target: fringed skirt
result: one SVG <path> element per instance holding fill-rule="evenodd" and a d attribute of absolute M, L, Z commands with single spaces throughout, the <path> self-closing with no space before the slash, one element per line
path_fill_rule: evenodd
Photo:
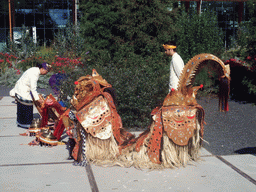
<path fill-rule="evenodd" d="M 17 101 L 17 125 L 20 127 L 25 128 L 29 128 L 32 122 L 33 118 L 33 102 L 28 100 L 24 100 L 23 98 L 16 94 L 15 97 Z"/>

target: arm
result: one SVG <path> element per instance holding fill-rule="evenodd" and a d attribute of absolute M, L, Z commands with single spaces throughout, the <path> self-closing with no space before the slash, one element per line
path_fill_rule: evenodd
<path fill-rule="evenodd" d="M 177 77 L 179 78 L 182 71 L 184 67 L 184 63 L 181 57 L 178 57 L 173 60 L 173 65 L 174 71 Z"/>
<path fill-rule="evenodd" d="M 32 73 L 30 80 L 30 84 L 31 92 L 33 96 L 36 101 L 40 99 L 39 98 L 37 91 L 36 92 L 37 86 L 37 82 L 39 78 L 39 75 L 33 74 Z"/>

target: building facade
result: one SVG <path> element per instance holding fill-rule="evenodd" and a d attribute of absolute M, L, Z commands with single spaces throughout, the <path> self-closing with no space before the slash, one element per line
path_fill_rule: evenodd
<path fill-rule="evenodd" d="M 78 8 L 79 0 L 3 0 L 4 2 L 0 4 L 0 50 L 2 45 L 6 44 L 7 40 L 11 39 L 18 43 L 19 38 L 21 38 L 23 26 L 29 31 L 30 35 L 34 37 L 34 41 L 42 45 L 49 45 L 54 38 L 54 34 L 59 30 L 64 28 L 69 24 L 76 24 L 77 20 L 79 20 L 80 13 Z M 238 27 L 238 23 L 248 20 L 249 18 L 246 11 L 247 7 L 246 0 L 230 0 L 226 1 L 222 0 L 182 0 L 177 2 L 178 4 L 185 6 L 186 11 L 195 12 L 199 13 L 209 9 L 215 11 L 218 17 L 219 26 L 223 29 L 225 36 L 225 40 L 227 43 L 231 36 L 235 36 Z"/>
<path fill-rule="evenodd" d="M 182 2 L 187 12 L 192 12 L 197 13 L 199 14 L 208 10 L 214 11 L 216 14 L 218 19 L 218 23 L 219 27 L 223 30 L 224 34 L 224 39 L 225 45 L 226 47 L 231 45 L 232 44 L 231 40 L 236 38 L 238 29 L 239 23 L 248 21 L 250 18 L 248 9 L 247 0 L 182 0 L 179 2 Z"/>
<path fill-rule="evenodd" d="M 30 33 L 30 35 L 34 35 L 34 40 L 41 45 L 49 45 L 53 39 L 56 32 L 60 29 L 65 28 L 68 24 L 76 22 L 78 17 L 78 0 L 4 0 L 5 2 L 0 5 L 0 43 L 5 44 L 7 40 L 11 38 L 17 43 L 19 43 L 19 38 L 21 38 L 22 32 L 24 29 Z"/>

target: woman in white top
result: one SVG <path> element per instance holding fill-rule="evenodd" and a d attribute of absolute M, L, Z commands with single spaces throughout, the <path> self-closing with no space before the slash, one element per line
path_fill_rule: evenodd
<path fill-rule="evenodd" d="M 170 75 L 169 88 L 169 92 L 173 89 L 177 89 L 180 75 L 184 67 L 184 63 L 182 59 L 178 53 L 176 51 L 176 47 L 177 47 L 175 42 L 173 41 L 168 41 L 170 42 L 166 42 L 163 46 L 165 50 L 166 55 L 168 56 L 172 56 L 172 59 L 170 65 Z"/>
<path fill-rule="evenodd" d="M 37 67 L 33 67 L 25 71 L 18 81 L 16 82 L 15 86 L 10 92 L 10 96 L 14 97 L 16 99 L 17 103 L 17 125 L 20 127 L 25 128 L 29 128 L 32 122 L 33 118 L 33 100 L 32 96 L 37 101 L 41 103 L 43 102 L 39 97 L 37 91 L 36 92 L 37 86 L 37 82 L 39 78 L 40 75 L 46 75 L 49 71 L 51 67 L 49 64 L 45 63 L 41 64 L 38 64 Z"/>

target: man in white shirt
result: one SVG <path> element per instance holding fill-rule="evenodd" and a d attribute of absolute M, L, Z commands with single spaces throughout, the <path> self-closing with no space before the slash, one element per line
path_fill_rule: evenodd
<path fill-rule="evenodd" d="M 168 56 L 172 56 L 172 59 L 170 65 L 170 76 L 169 87 L 169 91 L 170 93 L 172 89 L 177 89 L 180 75 L 184 67 L 184 63 L 182 59 L 178 53 L 176 51 L 176 42 L 172 41 L 168 41 L 170 42 L 166 42 L 163 46 L 165 50 L 166 55 Z"/>
<path fill-rule="evenodd" d="M 46 75 L 49 71 L 51 67 L 49 64 L 45 63 L 42 64 L 40 64 L 36 67 L 33 67 L 24 72 L 22 76 L 20 78 L 16 83 L 14 88 L 10 91 L 10 96 L 14 97 L 16 99 L 17 103 L 17 125 L 20 127 L 25 128 L 29 128 L 32 122 L 33 118 L 33 101 L 32 96 L 35 98 L 33 99 L 43 104 L 43 100 L 40 99 L 36 90 L 37 88 L 37 82 L 39 78 L 40 75 Z"/>

